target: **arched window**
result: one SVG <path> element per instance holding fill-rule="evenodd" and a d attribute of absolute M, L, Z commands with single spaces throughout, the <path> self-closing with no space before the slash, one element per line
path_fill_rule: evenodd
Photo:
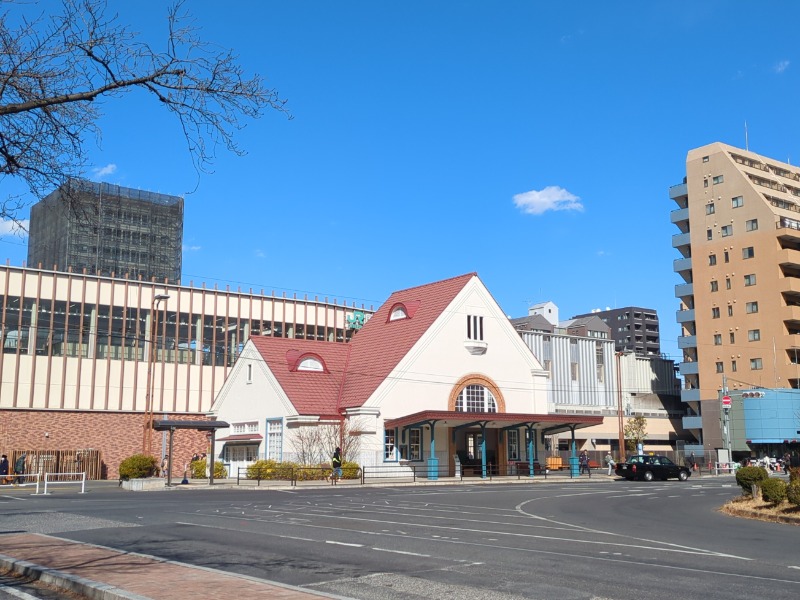
<path fill-rule="evenodd" d="M 458 412 L 476 412 L 497 413 L 497 404 L 494 397 L 489 389 L 481 385 L 471 384 L 462 389 L 456 401 L 455 410 Z"/>
<path fill-rule="evenodd" d="M 307 356 L 301 360 L 297 367 L 297 371 L 309 371 L 322 372 L 324 371 L 324 367 L 321 361 L 317 358 L 313 356 Z"/>
<path fill-rule="evenodd" d="M 389 321 L 394 321 L 408 318 L 408 314 L 405 307 L 401 303 L 392 308 L 389 319 Z"/>

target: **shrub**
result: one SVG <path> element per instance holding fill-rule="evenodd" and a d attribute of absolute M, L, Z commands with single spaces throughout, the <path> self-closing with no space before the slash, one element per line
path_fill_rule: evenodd
<path fill-rule="evenodd" d="M 191 462 L 190 465 L 191 477 L 194 479 L 202 479 L 206 478 L 206 469 L 207 461 L 204 459 Z M 227 477 L 227 473 L 223 463 L 219 461 L 215 461 L 214 466 L 214 479 L 222 479 Z"/>
<path fill-rule="evenodd" d="M 278 463 L 274 460 L 269 459 L 265 460 L 259 460 L 247 466 L 246 477 L 249 479 L 271 479 L 273 474 L 278 467 Z"/>
<path fill-rule="evenodd" d="M 787 467 L 787 471 L 789 475 L 789 482 L 790 484 L 796 481 L 800 481 L 800 467 Z"/>
<path fill-rule="evenodd" d="M 119 466 L 119 474 L 121 480 L 126 480 L 153 476 L 156 470 L 157 462 L 155 457 L 143 454 L 137 454 L 124 459 Z"/>
<path fill-rule="evenodd" d="M 787 494 L 787 500 L 792 504 L 800 506 L 800 479 L 796 479 L 788 485 L 786 490 Z"/>
<path fill-rule="evenodd" d="M 358 463 L 346 461 L 342 463 L 342 479 L 356 479 L 360 478 L 360 467 Z"/>
<path fill-rule="evenodd" d="M 765 468 L 761 467 L 748 466 L 746 467 L 742 467 L 736 470 L 736 483 L 742 488 L 744 495 L 750 495 L 752 492 L 752 486 L 757 485 L 764 480 L 769 479 L 769 475 Z"/>
<path fill-rule="evenodd" d="M 761 491 L 763 500 L 772 504 L 778 504 L 787 498 L 787 485 L 781 479 L 769 478 L 761 481 L 757 484 Z"/>

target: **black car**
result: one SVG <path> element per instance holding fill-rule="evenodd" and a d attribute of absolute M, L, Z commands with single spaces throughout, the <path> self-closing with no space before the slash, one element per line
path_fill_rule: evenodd
<path fill-rule="evenodd" d="M 690 469 L 675 463 L 667 457 L 659 455 L 635 455 L 627 458 L 626 462 L 619 463 L 615 470 L 616 475 L 628 480 L 639 479 L 650 481 L 655 479 L 666 480 L 670 478 L 677 478 L 682 481 L 686 481 L 691 475 Z"/>

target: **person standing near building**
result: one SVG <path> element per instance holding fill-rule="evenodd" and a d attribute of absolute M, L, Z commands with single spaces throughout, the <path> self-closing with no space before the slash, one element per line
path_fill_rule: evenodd
<path fill-rule="evenodd" d="M 607 475 L 612 475 L 614 471 L 616 464 L 614 460 L 610 451 L 608 451 L 605 457 L 605 462 L 608 468 Z"/>
<path fill-rule="evenodd" d="M 7 455 L 3 454 L 0 460 L 0 484 L 6 484 L 11 482 L 12 478 L 8 477 L 9 473 L 9 467 L 10 467 Z"/>
<path fill-rule="evenodd" d="M 336 485 L 338 479 L 342 477 L 342 467 L 341 469 L 342 462 L 341 451 L 340 447 L 336 447 L 332 457 L 332 475 L 331 480 L 333 485 Z"/>
<path fill-rule="evenodd" d="M 579 456 L 579 463 L 580 467 L 579 470 L 579 474 L 583 474 L 585 470 L 585 472 L 591 476 L 589 465 L 589 460 L 587 450 L 583 449 Z"/>
<path fill-rule="evenodd" d="M 162 460 L 161 463 L 161 477 L 166 478 L 167 478 L 168 474 L 169 466 L 169 455 L 165 455 Z"/>

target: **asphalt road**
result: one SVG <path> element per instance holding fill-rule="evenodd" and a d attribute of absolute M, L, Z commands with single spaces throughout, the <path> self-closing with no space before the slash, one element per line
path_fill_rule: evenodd
<path fill-rule="evenodd" d="M 64 491 L 48 497 L 25 495 L 13 499 L 0 495 L 0 530 L 37 532 L 271 580 L 359 599 L 463 598 L 508 600 L 516 598 L 641 600 L 667 598 L 729 599 L 758 595 L 775 600 L 800 598 L 800 531 L 793 526 L 738 519 L 721 514 L 715 509 L 739 492 L 731 476 L 684 482 L 610 482 L 382 488 L 337 488 L 293 491 L 191 490 L 139 493 L 97 488 L 82 496 Z"/>

